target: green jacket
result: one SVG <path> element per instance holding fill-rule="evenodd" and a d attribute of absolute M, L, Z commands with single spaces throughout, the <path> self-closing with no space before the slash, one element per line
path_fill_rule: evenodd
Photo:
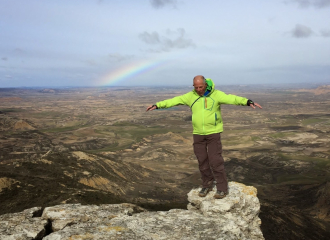
<path fill-rule="evenodd" d="M 200 97 L 195 90 L 193 90 L 183 95 L 162 101 L 156 103 L 158 108 L 168 108 L 179 105 L 186 105 L 190 107 L 192 111 L 193 134 L 206 135 L 223 132 L 223 123 L 221 115 L 221 104 L 243 105 L 246 106 L 249 99 L 233 95 L 227 94 L 221 91 L 215 89 L 214 82 L 210 79 L 206 79 L 207 87 L 206 92 L 210 91 L 206 96 Z"/>

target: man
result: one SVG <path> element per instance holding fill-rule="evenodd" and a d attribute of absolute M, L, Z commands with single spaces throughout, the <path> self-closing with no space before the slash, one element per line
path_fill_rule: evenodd
<path fill-rule="evenodd" d="M 258 103 L 254 103 L 252 100 L 234 95 L 228 95 L 221 91 L 215 89 L 214 82 L 210 79 L 205 79 L 203 76 L 199 75 L 193 78 L 193 82 L 194 90 L 183 95 L 162 101 L 148 107 L 146 111 L 162 108 L 169 108 L 178 105 L 186 105 L 190 107 L 192 111 L 193 137 L 193 145 L 194 151 L 199 163 L 199 169 L 201 174 L 202 184 L 202 188 L 198 195 L 204 198 L 211 189 L 212 191 L 214 179 L 216 182 L 217 191 L 213 197 L 219 199 L 225 197 L 228 193 L 228 184 L 226 174 L 224 168 L 224 161 L 222 155 L 222 147 L 220 134 L 223 130 L 223 124 L 221 114 L 221 104 L 227 104 L 249 106 L 255 109 L 255 106 L 262 108 Z"/>

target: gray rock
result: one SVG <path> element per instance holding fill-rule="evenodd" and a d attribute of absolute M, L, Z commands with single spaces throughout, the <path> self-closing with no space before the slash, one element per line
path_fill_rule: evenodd
<path fill-rule="evenodd" d="M 71 204 L 59 205 L 52 207 L 46 207 L 42 215 L 42 219 L 49 219 L 52 223 L 52 231 L 56 232 L 68 226 L 74 225 L 79 223 L 84 225 L 85 223 L 88 225 L 92 222 L 96 224 L 101 224 L 105 222 L 109 222 L 113 218 L 119 217 L 124 215 L 131 216 L 136 213 L 142 212 L 146 210 L 133 204 L 124 203 L 122 204 L 112 204 L 96 206 L 97 205 L 89 205 Z"/>
<path fill-rule="evenodd" d="M 188 194 L 188 210 L 199 211 L 206 217 L 216 218 L 219 217 L 226 223 L 230 223 L 229 227 L 230 231 L 239 232 L 241 239 L 264 239 L 260 229 L 261 221 L 258 215 L 260 211 L 260 205 L 259 200 L 257 197 L 257 192 L 256 188 L 239 183 L 233 182 L 229 182 L 229 193 L 224 199 L 214 199 L 214 195 L 216 192 L 216 186 L 204 199 L 198 196 L 199 189 L 191 190 Z M 225 225 L 224 230 L 227 228 Z"/>
<path fill-rule="evenodd" d="M 37 239 L 41 239 L 41 237 L 45 235 L 46 231 L 46 226 L 48 222 L 47 219 L 43 219 L 39 217 L 33 217 L 42 211 L 41 207 L 33 207 L 35 208 L 28 209 L 24 211 L 19 213 L 5 214 L 0 216 L 0 240 L 14 240 Z"/>
<path fill-rule="evenodd" d="M 0 239 L 31 239 L 26 233 L 25 229 L 31 229 L 27 231 L 41 233 L 47 223 L 51 223 L 52 233 L 42 238 L 48 240 L 91 239 L 187 239 L 264 239 L 260 227 L 261 222 L 258 216 L 260 209 L 259 199 L 256 196 L 256 189 L 253 187 L 248 187 L 242 184 L 231 182 L 229 184 L 229 194 L 223 199 L 214 199 L 215 188 L 204 199 L 198 196 L 199 189 L 193 189 L 188 194 L 189 205 L 187 210 L 177 209 L 173 209 L 169 211 L 149 212 L 133 204 L 93 205 L 68 204 L 45 208 L 41 217 L 32 218 L 30 209 L 20 213 L 25 219 L 32 220 L 30 228 L 26 225 L 9 232 L 9 229 L 19 224 L 16 219 L 15 214 L 9 214 L 3 215 L 8 223 L 5 227 L 2 223 Z M 35 223 L 37 220 L 40 221 L 40 229 L 33 231 L 39 225 Z"/>

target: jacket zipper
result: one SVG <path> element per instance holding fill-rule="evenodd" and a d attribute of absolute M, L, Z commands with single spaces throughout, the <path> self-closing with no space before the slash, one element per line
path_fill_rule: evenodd
<path fill-rule="evenodd" d="M 205 109 L 203 107 L 202 111 L 203 115 L 202 113 L 203 117 L 202 115 L 203 121 L 203 134 L 205 134 L 204 125 L 204 113 Z M 203 97 L 204 99 L 206 98 L 204 97 Z M 203 105 L 202 104 L 202 106 L 203 106 Z"/>

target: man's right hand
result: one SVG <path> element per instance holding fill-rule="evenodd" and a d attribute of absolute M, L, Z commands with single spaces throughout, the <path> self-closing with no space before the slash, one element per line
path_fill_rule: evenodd
<path fill-rule="evenodd" d="M 147 109 L 146 111 L 150 111 L 149 110 L 151 111 L 157 108 L 157 106 L 155 105 L 150 105 Z"/>
<path fill-rule="evenodd" d="M 251 107 L 255 109 L 255 106 L 260 107 L 258 108 L 262 109 L 261 105 L 259 105 L 259 104 L 254 102 L 253 104 L 250 104 L 250 108 Z"/>

